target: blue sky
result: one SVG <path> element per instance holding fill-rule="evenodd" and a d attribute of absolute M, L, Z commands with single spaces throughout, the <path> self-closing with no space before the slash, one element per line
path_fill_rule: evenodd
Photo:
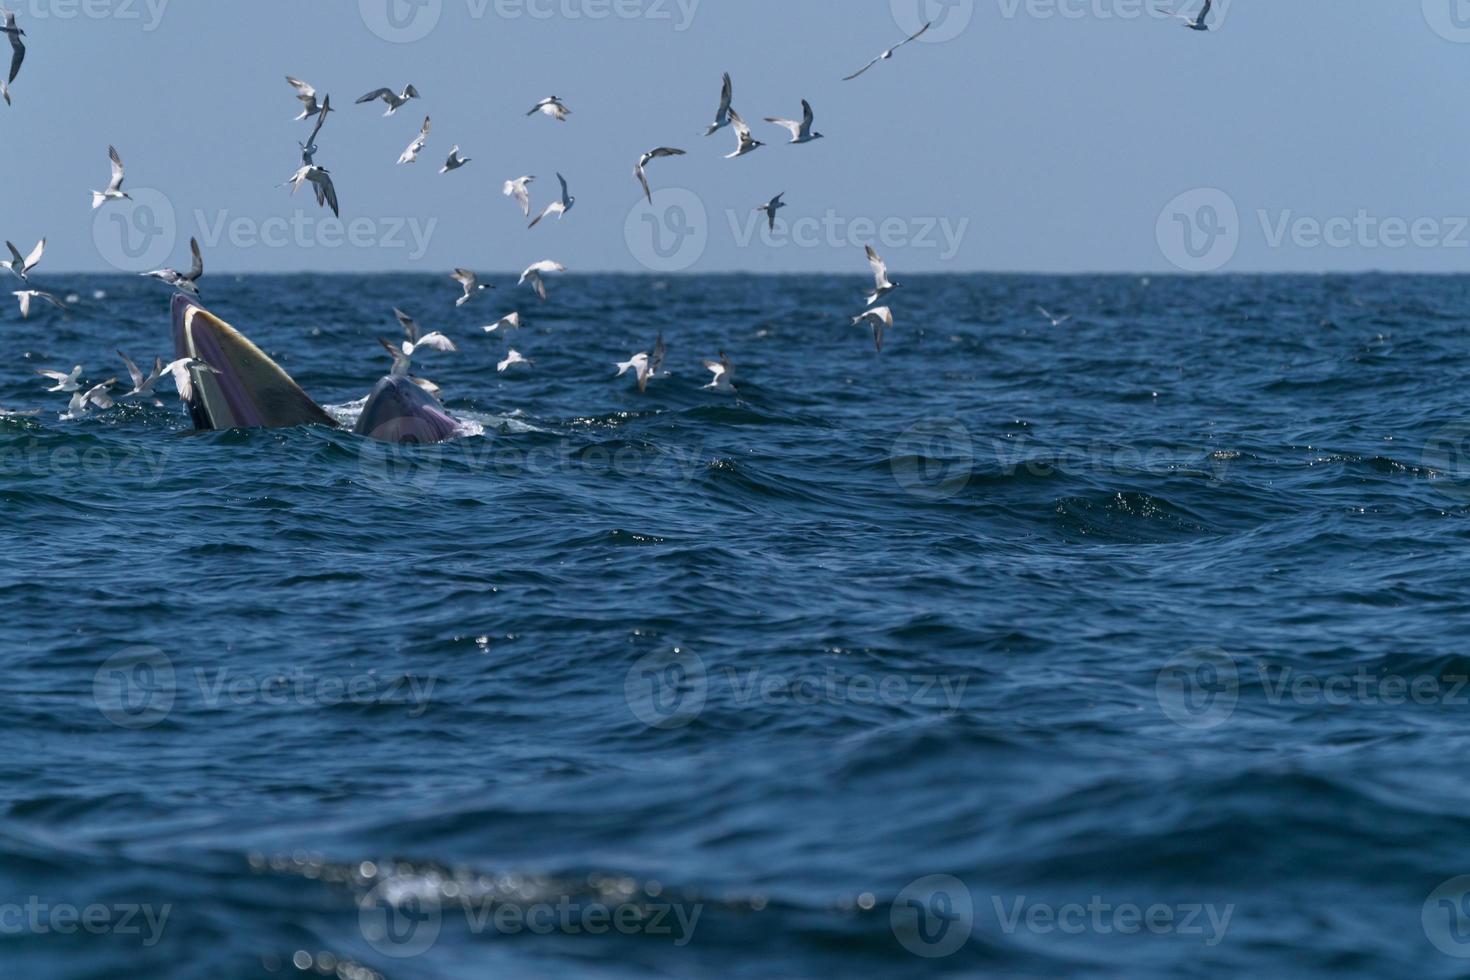
<path fill-rule="evenodd" d="M 455 0 L 8 0 L 29 35 L 30 54 L 1 117 L 7 189 L 0 201 L 0 234 L 23 248 L 48 235 L 47 270 L 104 270 L 186 260 L 188 236 L 200 236 L 212 271 L 516 269 L 548 257 L 579 271 L 862 271 L 861 245 L 872 240 L 903 271 L 1462 271 L 1470 268 L 1470 199 L 1464 175 L 1470 140 L 1470 19 L 1454 18 L 1456 0 L 1296 0 L 1273 3 L 1217 0 L 1218 31 L 1202 35 L 1150 14 L 1143 0 Z M 318 159 L 335 173 L 345 225 L 283 188 L 307 131 L 284 77 L 289 72 L 332 94 L 338 108 L 322 134 Z M 579 200 L 564 221 L 531 231 L 499 189 L 505 178 L 534 173 L 536 207 L 549 201 L 560 169 Z M 715 109 L 722 69 L 734 74 L 737 107 L 771 146 L 732 162 L 733 134 L 700 135 Z M 106 184 L 108 143 L 118 145 L 141 203 L 89 211 L 89 191 Z M 852 83 L 838 80 L 899 39 L 925 3 L 938 22 L 931 34 Z M 824 141 L 793 148 L 761 116 L 799 114 L 803 96 L 813 102 Z M 413 82 L 425 97 L 389 118 L 352 100 L 368 90 Z M 660 145 L 683 147 L 690 155 L 650 165 L 655 207 L 643 209 L 631 169 L 641 151 Z M 763 234 L 751 209 L 781 190 L 788 196 L 777 236 Z M 537 99 L 555 92 L 574 110 L 568 124 L 523 115 Z M 427 113 L 435 126 L 419 164 L 394 165 Z M 453 143 L 474 162 L 450 176 L 436 173 Z"/>

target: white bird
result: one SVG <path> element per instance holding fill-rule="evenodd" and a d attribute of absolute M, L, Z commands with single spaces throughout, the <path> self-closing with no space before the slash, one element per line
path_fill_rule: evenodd
<path fill-rule="evenodd" d="M 706 360 L 702 362 L 704 367 L 713 373 L 713 380 L 703 388 L 723 393 L 734 393 L 735 390 L 732 383 L 734 375 L 734 367 L 724 352 L 721 350 L 718 361 Z"/>
<path fill-rule="evenodd" d="M 104 411 L 113 408 L 115 403 L 107 391 L 116 383 L 116 377 L 92 387 L 85 392 L 78 391 L 72 394 L 67 411 L 59 417 L 63 421 L 80 419 L 88 415 L 93 406 Z"/>
<path fill-rule="evenodd" d="M 776 117 L 765 117 L 765 121 L 786 128 L 791 132 L 792 137 L 789 144 L 805 144 L 824 137 L 822 133 L 813 131 L 814 114 L 811 106 L 807 100 L 802 99 L 803 117 L 800 122 Z"/>
<path fill-rule="evenodd" d="M 508 180 L 504 183 L 503 192 L 505 196 L 514 198 L 523 211 L 524 216 L 528 217 L 531 206 L 528 185 L 535 180 L 535 176 L 523 176 L 513 180 Z"/>
<path fill-rule="evenodd" d="M 504 332 L 511 329 L 520 329 L 521 325 L 520 314 L 517 312 L 513 312 L 494 323 L 483 327 L 483 330 L 488 334 L 494 333 L 498 331 Z"/>
<path fill-rule="evenodd" d="M 543 278 L 543 274 L 554 272 L 566 272 L 565 266 L 560 263 L 549 260 L 544 260 L 530 266 L 522 274 L 517 285 L 523 285 L 529 282 L 538 296 L 543 302 L 548 299 L 548 295 Z"/>
<path fill-rule="evenodd" d="M 866 298 L 866 305 L 872 306 L 891 293 L 902 286 L 902 283 L 890 281 L 886 264 L 870 244 L 866 249 L 866 254 L 875 279 L 875 291 Z"/>
<path fill-rule="evenodd" d="M 397 162 L 399 164 L 414 163 L 424 147 L 431 128 L 431 118 L 427 115 L 418 135 L 403 152 Z"/>
<path fill-rule="evenodd" d="M 14 296 L 18 298 L 21 317 L 24 319 L 29 317 L 32 305 L 32 300 L 39 299 L 52 305 L 64 312 L 68 311 L 67 307 L 51 293 L 37 290 L 13 291 Z"/>
<path fill-rule="evenodd" d="M 77 365 L 68 373 L 42 369 L 35 372 L 38 376 L 47 378 L 56 382 L 55 386 L 44 390 L 50 393 L 66 393 L 78 391 L 78 381 L 83 369 L 81 365 Z"/>
<path fill-rule="evenodd" d="M 774 231 L 777 211 L 787 206 L 782 200 L 785 192 L 781 192 L 765 204 L 753 210 L 757 212 L 763 212 L 767 214 L 770 231 Z"/>
<path fill-rule="evenodd" d="M 475 273 L 467 269 L 458 268 L 451 274 L 451 278 L 463 287 L 464 295 L 456 300 L 456 307 L 463 306 L 476 296 L 483 291 L 494 289 L 494 285 L 480 284 Z"/>
<path fill-rule="evenodd" d="M 1043 307 L 1037 306 L 1038 312 L 1050 322 L 1053 327 L 1057 327 L 1074 318 L 1070 315 L 1057 317 L 1052 314 Z"/>
<path fill-rule="evenodd" d="M 932 27 L 933 21 L 927 23 L 917 32 L 885 51 L 862 68 L 851 75 L 845 77 L 843 81 L 850 81 L 862 75 L 872 67 L 882 61 L 891 59 L 898 49 L 920 37 Z"/>
<path fill-rule="evenodd" d="M 192 264 L 189 273 L 181 273 L 171 268 L 165 268 L 141 274 L 142 276 L 156 278 L 186 293 L 193 295 L 199 295 L 197 283 L 204 273 L 204 267 L 199 245 L 196 238 L 191 238 Z"/>
<path fill-rule="evenodd" d="M 0 33 L 8 34 L 12 49 L 12 60 L 8 76 L 5 97 L 9 104 L 8 84 L 15 81 L 25 56 L 26 49 L 20 38 L 26 36 L 26 32 L 16 26 L 15 13 L 0 5 L 0 17 L 3 17 L 3 26 L 0 26 Z"/>
<path fill-rule="evenodd" d="M 643 188 L 648 202 L 652 204 L 651 192 L 646 175 L 645 169 L 648 163 L 655 159 L 675 156 L 686 155 L 684 150 L 667 147 L 660 147 L 644 153 L 635 169 L 634 174 Z"/>
<path fill-rule="evenodd" d="M 534 365 L 534 360 L 526 358 L 517 351 L 512 348 L 508 353 L 507 357 L 499 362 L 497 366 L 497 372 L 503 373 L 513 366 L 519 364 Z"/>
<path fill-rule="evenodd" d="M 566 121 L 566 117 L 571 111 L 562 102 L 558 96 L 553 95 L 536 103 L 526 115 L 532 116 L 539 112 L 559 121 Z"/>
<path fill-rule="evenodd" d="M 317 101 L 317 93 L 313 86 L 299 79 L 289 76 L 285 76 L 287 81 L 297 92 L 296 98 L 302 102 L 304 108 L 300 115 L 295 117 L 295 121 L 305 120 L 330 111 L 329 105 Z"/>
<path fill-rule="evenodd" d="M 24 283 L 29 283 L 28 274 L 41 261 L 46 245 L 46 239 L 42 238 L 29 255 L 23 257 L 14 244 L 6 242 L 7 247 L 12 257 L 10 261 L 0 261 L 0 266 L 7 268 Z"/>
<path fill-rule="evenodd" d="M 153 368 L 149 374 L 145 376 L 135 363 L 123 351 L 117 350 L 118 354 L 124 363 L 132 382 L 132 389 L 121 397 L 128 398 L 139 397 L 152 399 L 156 407 L 162 407 L 162 402 L 157 399 L 154 389 L 161 379 L 165 372 L 162 360 L 156 357 Z"/>
<path fill-rule="evenodd" d="M 737 111 L 732 108 L 729 111 L 730 120 L 736 131 L 738 142 L 737 148 L 733 153 L 726 155 L 725 159 L 733 159 L 750 153 L 765 144 L 761 141 L 754 139 L 751 130 Z"/>
<path fill-rule="evenodd" d="M 288 181 L 292 188 L 293 196 L 303 183 L 309 182 L 313 184 L 319 205 L 329 206 L 335 216 L 340 217 L 337 195 L 330 174 L 326 168 L 312 164 L 301 167 Z"/>
<path fill-rule="evenodd" d="M 551 202 L 537 218 L 531 221 L 527 228 L 534 228 L 545 219 L 554 214 L 560 220 L 562 216 L 574 206 L 576 198 L 569 194 L 567 182 L 558 171 L 557 176 L 561 186 L 561 199 Z"/>
<path fill-rule="evenodd" d="M 733 92 L 731 77 L 727 71 L 723 76 L 723 83 L 720 102 L 714 121 L 707 129 L 705 136 L 709 136 L 729 125 L 731 121 L 730 117 Z"/>
<path fill-rule="evenodd" d="M 876 349 L 881 352 L 882 348 L 884 330 L 893 328 L 894 320 L 891 309 L 887 305 L 869 310 L 863 314 L 853 318 L 853 325 L 867 323 L 871 325 L 873 331 Z"/>
<path fill-rule="evenodd" d="M 1168 10 L 1162 7 L 1158 8 L 1161 12 L 1169 13 L 1183 21 L 1185 26 L 1196 31 L 1206 31 L 1210 30 L 1207 20 L 1214 0 L 1206 0 L 1197 16 L 1192 19 L 1181 12 Z"/>
<path fill-rule="evenodd" d="M 396 307 L 393 312 L 404 331 L 406 338 L 402 345 L 402 352 L 407 357 L 412 358 L 418 349 L 427 349 L 453 353 L 458 349 L 448 337 L 437 331 L 425 334 L 414 320 Z"/>
<path fill-rule="evenodd" d="M 634 355 L 629 361 L 617 363 L 618 373 L 616 377 L 621 377 L 630 370 L 635 370 L 639 393 L 645 393 L 648 380 L 651 375 L 650 366 L 650 356 L 646 351 Z"/>
<path fill-rule="evenodd" d="M 171 376 L 181 400 L 186 403 L 193 400 L 194 376 L 192 371 L 198 370 L 218 374 L 223 373 L 203 360 L 187 357 L 170 362 L 162 367 L 162 374 Z"/>
<path fill-rule="evenodd" d="M 92 191 L 92 206 L 94 210 L 101 207 L 108 200 L 131 199 L 129 195 L 121 190 L 125 175 L 123 164 L 115 147 L 109 146 L 109 156 L 111 164 L 111 180 L 106 190 L 101 192 Z"/>
<path fill-rule="evenodd" d="M 400 108 L 411 100 L 421 97 L 413 84 L 408 84 L 400 94 L 396 94 L 389 88 L 380 88 L 368 93 L 356 100 L 357 104 L 363 104 L 380 99 L 389 107 L 383 116 L 391 116 Z"/>
<path fill-rule="evenodd" d="M 466 165 L 473 158 L 462 158 L 460 155 L 460 147 L 456 144 L 452 148 L 446 162 L 439 172 L 441 174 L 447 173 L 458 169 Z"/>

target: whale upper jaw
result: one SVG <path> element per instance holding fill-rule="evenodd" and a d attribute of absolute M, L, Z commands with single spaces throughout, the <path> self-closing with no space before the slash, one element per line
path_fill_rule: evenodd
<path fill-rule="evenodd" d="M 442 442 L 454 438 L 460 431 L 459 423 L 448 414 L 434 397 L 406 377 L 389 375 L 378 382 L 363 408 L 354 431 L 379 441 L 403 444 L 429 444 Z"/>

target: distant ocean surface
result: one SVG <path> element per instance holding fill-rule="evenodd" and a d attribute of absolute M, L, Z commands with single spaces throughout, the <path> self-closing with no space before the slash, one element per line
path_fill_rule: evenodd
<path fill-rule="evenodd" d="M 0 579 L 6 751 L 0 759 L 0 975 L 19 978 L 492 977 L 1458 977 L 1470 961 L 1470 472 L 1470 277 L 907 277 L 882 355 L 858 326 L 865 277 L 557 277 L 545 305 L 509 280 L 461 311 L 447 276 L 229 277 L 204 279 L 206 306 L 246 333 L 343 419 L 385 370 L 396 305 L 461 346 L 415 364 L 484 435 L 437 447 L 394 449 L 330 429 L 193 434 L 173 395 L 72 422 L 32 370 L 84 364 L 93 383 L 121 373 L 117 346 L 140 362 L 170 351 L 167 289 L 133 277 L 46 277 L 40 287 L 80 296 L 72 316 L 0 314 L 0 406 L 46 414 L 0 420 L 0 505 L 8 542 Z M 642 395 L 613 369 L 663 331 L 671 372 Z M 535 366 L 496 375 L 506 344 L 479 329 L 516 308 L 527 324 L 511 341 Z M 735 398 L 700 389 L 719 350 L 737 365 Z"/>

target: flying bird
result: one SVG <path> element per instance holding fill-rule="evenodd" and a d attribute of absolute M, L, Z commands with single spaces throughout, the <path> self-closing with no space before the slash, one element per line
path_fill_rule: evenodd
<path fill-rule="evenodd" d="M 543 260 L 527 268 L 523 273 L 517 285 L 522 285 L 529 282 L 538 296 L 543 302 L 548 299 L 548 295 L 543 277 L 544 274 L 554 272 L 561 273 L 566 271 L 565 266 L 560 263 L 549 260 Z"/>
<path fill-rule="evenodd" d="M 1206 31 L 1210 30 L 1207 20 L 1214 0 L 1205 0 L 1204 4 L 1196 17 L 1192 19 L 1181 12 L 1168 10 L 1162 7 L 1158 8 L 1161 12 L 1168 13 L 1182 20 L 1185 26 L 1192 30 L 1199 31 Z"/>
<path fill-rule="evenodd" d="M 0 26 L 0 31 L 8 35 L 12 49 L 12 59 L 7 81 L 5 96 L 8 105 L 9 102 L 8 84 L 13 83 L 17 77 L 25 57 L 26 47 L 20 39 L 26 35 L 25 31 L 17 27 L 14 12 L 0 5 L 0 17 L 3 17 L 3 26 Z"/>
<path fill-rule="evenodd" d="M 562 102 L 558 96 L 553 95 L 538 102 L 526 113 L 527 117 L 532 116 L 539 112 L 559 121 L 566 121 L 566 117 L 571 111 Z"/>
<path fill-rule="evenodd" d="M 310 164 L 300 168 L 288 182 L 291 186 L 293 196 L 303 183 L 311 182 L 319 205 L 329 207 L 335 216 L 340 217 L 337 194 L 329 172 L 326 168 Z"/>
<path fill-rule="evenodd" d="M 733 159 L 750 153 L 765 144 L 761 141 L 754 139 L 751 130 L 737 111 L 731 108 L 729 112 L 731 123 L 735 129 L 738 140 L 737 148 L 733 153 L 726 155 L 726 159 Z"/>
<path fill-rule="evenodd" d="M 411 359 L 418 349 L 427 349 L 445 352 L 454 352 L 458 349 L 448 337 L 437 331 L 426 334 L 422 333 L 420 326 L 410 316 L 395 307 L 393 312 L 404 331 L 406 339 L 401 346 L 402 354 Z"/>
<path fill-rule="evenodd" d="M 867 257 L 875 279 L 875 290 L 865 301 L 867 306 L 872 306 L 903 285 L 889 280 L 887 265 L 870 244 L 866 249 Z"/>
<path fill-rule="evenodd" d="M 202 255 L 196 238 L 191 238 L 190 242 L 192 257 L 192 263 L 189 273 L 181 273 L 171 268 L 165 268 L 141 274 L 142 276 L 156 278 L 186 293 L 193 295 L 199 295 L 197 284 L 204 272 Z"/>
<path fill-rule="evenodd" d="M 68 393 L 77 391 L 79 387 L 78 381 L 83 369 L 81 365 L 77 365 L 68 374 L 51 370 L 41 369 L 34 372 L 39 376 L 50 379 L 57 383 L 52 387 L 45 390 L 49 393 Z"/>
<path fill-rule="evenodd" d="M 452 279 L 459 283 L 463 288 L 464 294 L 456 300 L 456 307 L 462 307 L 482 291 L 494 289 L 493 285 L 482 284 L 478 282 L 476 274 L 468 269 L 458 268 L 450 275 Z"/>
<path fill-rule="evenodd" d="M 368 93 L 356 100 L 356 104 L 363 104 L 380 99 L 389 107 L 384 114 L 385 117 L 393 115 L 396 111 L 411 100 L 421 97 L 413 84 L 409 84 L 403 90 L 401 94 L 396 94 L 389 88 L 380 88 Z"/>
<path fill-rule="evenodd" d="M 639 393 L 645 393 L 648 381 L 651 375 L 650 366 L 650 355 L 646 352 L 641 352 L 634 355 L 629 361 L 617 363 L 618 373 L 616 377 L 622 378 L 630 369 L 635 372 Z"/>
<path fill-rule="evenodd" d="M 109 146 L 109 156 L 111 164 L 111 180 L 106 190 L 101 192 L 92 191 L 92 206 L 94 210 L 101 207 L 106 201 L 111 200 L 132 199 L 129 195 L 121 190 L 125 174 L 123 164 L 115 147 Z"/>
<path fill-rule="evenodd" d="M 458 169 L 466 165 L 473 158 L 462 158 L 460 155 L 460 147 L 456 144 L 452 148 L 446 162 L 439 172 L 441 174 L 447 173 Z"/>
<path fill-rule="evenodd" d="M 569 194 L 567 182 L 558 171 L 557 176 L 561 186 L 562 199 L 551 202 L 537 218 L 530 222 L 527 228 L 534 228 L 543 220 L 549 216 L 555 214 L 558 220 L 575 205 L 576 198 Z"/>
<path fill-rule="evenodd" d="M 313 86 L 299 79 L 289 76 L 285 76 L 287 81 L 297 92 L 296 98 L 303 103 L 303 111 L 296 117 L 295 121 L 305 120 L 332 111 L 327 103 L 318 102 L 317 93 Z"/>
<path fill-rule="evenodd" d="M 116 377 L 92 387 L 85 392 L 78 391 L 72 394 L 67 412 L 59 417 L 63 421 L 80 419 L 88 415 L 93 406 L 104 411 L 113 408 L 115 403 L 108 393 L 110 388 L 116 383 Z"/>
<path fill-rule="evenodd" d="M 1057 317 L 1052 314 L 1043 307 L 1037 306 L 1038 312 L 1050 322 L 1053 327 L 1057 327 L 1074 318 L 1070 315 Z"/>
<path fill-rule="evenodd" d="M 514 365 L 523 364 L 530 366 L 535 364 L 534 360 L 526 358 L 517 351 L 511 348 L 508 353 L 506 358 L 497 363 L 497 371 L 502 374 Z"/>
<path fill-rule="evenodd" d="M 528 217 L 531 206 L 528 185 L 535 180 L 535 176 L 523 176 L 517 179 L 505 181 L 503 188 L 503 192 L 505 196 L 514 198 L 523 211 L 524 216 Z"/>
<path fill-rule="evenodd" d="M 490 325 L 484 326 L 483 329 L 487 334 L 494 333 L 498 331 L 504 332 L 510 329 L 519 329 L 521 326 L 520 315 L 517 311 L 510 314 L 502 318 L 495 323 Z"/>
<path fill-rule="evenodd" d="M 822 133 L 813 131 L 814 114 L 811 106 L 807 100 L 802 99 L 803 116 L 801 122 L 775 117 L 765 117 L 765 121 L 786 128 L 791 132 L 792 137 L 789 144 L 802 144 L 811 142 L 824 137 Z"/>
<path fill-rule="evenodd" d="M 28 318 L 31 312 L 32 300 L 39 299 L 52 305 L 64 312 L 68 311 L 67 307 L 51 293 L 32 289 L 12 292 L 14 296 L 18 298 L 20 312 L 23 319 Z"/>
<path fill-rule="evenodd" d="M 711 382 L 703 387 L 706 389 L 712 389 L 720 393 L 729 394 L 735 391 L 732 383 L 734 375 L 734 367 L 724 352 L 721 350 L 718 361 L 708 360 L 703 361 L 703 366 L 714 374 Z"/>
<path fill-rule="evenodd" d="M 844 78 L 843 81 L 850 81 L 859 77 L 881 61 L 890 60 L 898 49 L 917 39 L 929 30 L 934 25 L 932 21 L 923 25 L 921 29 L 879 55 L 858 71 Z"/>
<path fill-rule="evenodd" d="M 883 340 L 884 331 L 893 327 L 894 321 L 891 309 L 887 305 L 869 310 L 863 314 L 853 318 L 853 325 L 869 323 L 872 327 L 876 349 L 881 352 Z"/>
<path fill-rule="evenodd" d="M 667 147 L 660 147 L 644 153 L 634 171 L 634 175 L 639 181 L 643 188 L 648 202 L 652 204 L 651 191 L 646 177 L 645 168 L 648 163 L 655 159 L 675 156 L 686 155 L 684 150 Z"/>
<path fill-rule="evenodd" d="M 731 77 L 727 71 L 723 76 L 723 84 L 720 102 L 714 122 L 710 124 L 705 133 L 706 137 L 731 124 L 731 107 L 733 92 Z"/>
<path fill-rule="evenodd" d="M 765 204 L 753 210 L 757 212 L 762 212 L 767 213 L 769 229 L 774 232 L 777 211 L 787 206 L 782 200 L 785 192 L 781 192 Z"/>
<path fill-rule="evenodd" d="M 399 164 L 414 163 L 425 145 L 431 128 L 431 117 L 426 116 L 419 134 L 403 152 L 397 162 Z"/>
<path fill-rule="evenodd" d="M 0 261 L 0 266 L 7 268 L 23 282 L 29 283 L 28 274 L 40 261 L 43 255 L 46 244 L 46 239 L 42 238 L 29 255 L 23 257 L 14 244 L 7 240 L 6 245 L 12 257 L 9 261 Z"/>
<path fill-rule="evenodd" d="M 156 357 L 152 371 L 145 376 L 135 363 L 122 351 L 118 349 L 117 354 L 123 361 L 131 379 L 132 389 L 121 397 L 126 398 L 147 398 L 152 399 L 156 407 L 163 407 L 163 403 L 156 398 L 154 389 L 165 373 L 162 359 Z"/>

